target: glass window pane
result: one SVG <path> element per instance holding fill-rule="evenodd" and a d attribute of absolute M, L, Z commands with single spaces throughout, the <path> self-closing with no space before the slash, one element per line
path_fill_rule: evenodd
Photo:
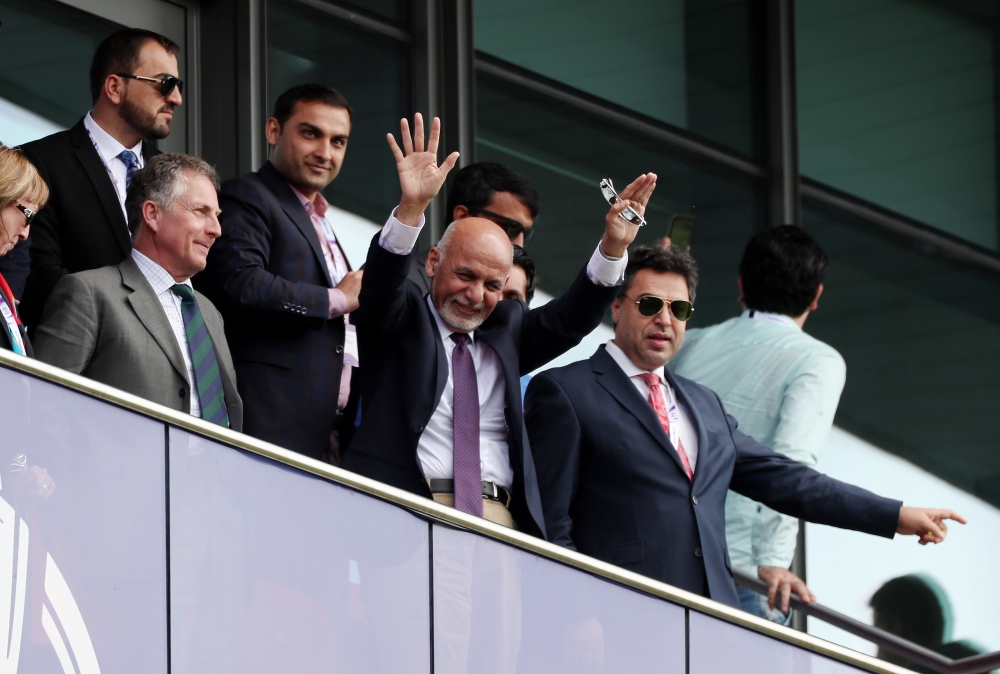
<path fill-rule="evenodd" d="M 0 12 L 3 22 L 3 36 L 0 40 L 0 63 L 5 64 L 0 71 L 0 142 L 9 145 L 20 145 L 69 127 L 76 123 L 91 107 L 88 73 L 92 55 L 100 41 L 119 26 L 61 3 L 42 0 L 0 0 Z"/>
<path fill-rule="evenodd" d="M 727 674 L 734 671 L 743 674 L 851 674 L 864 671 L 781 641 L 694 611 L 690 611 L 690 674 Z"/>
<path fill-rule="evenodd" d="M 380 17 L 389 19 L 399 24 L 404 24 L 408 21 L 410 13 L 410 0 L 358 0 L 354 2 L 338 2 L 333 4 L 346 5 Z"/>
<path fill-rule="evenodd" d="M 428 672 L 430 662 L 429 561 L 427 524 L 399 508 L 282 465 L 171 428 L 170 435 L 171 652 L 173 673 L 255 673 L 331 671 L 367 673 Z"/>
<path fill-rule="evenodd" d="M 157 422 L 62 387 L 0 367 L 0 405 L 5 417 L 0 463 L 0 662 L 9 665 L 4 671 L 61 674 L 60 652 L 76 661 L 82 671 L 166 673 L 167 597 L 164 426 Z"/>
<path fill-rule="evenodd" d="M 474 4 L 475 46 L 479 50 L 641 114 L 702 135 L 749 155 L 756 152 L 754 128 L 756 89 L 751 68 L 754 47 L 751 38 L 755 21 L 748 2 L 711 0 L 638 0 L 612 5 L 596 0 L 548 0 L 542 3 L 525 0 L 476 0 Z"/>
<path fill-rule="evenodd" d="M 801 169 L 803 174 L 993 250 L 997 250 L 997 169 L 996 50 L 993 24 L 924 0 L 799 0 L 795 3 Z"/>
<path fill-rule="evenodd" d="M 475 672 L 538 674 L 580 674 L 604 672 L 656 672 L 682 674 L 685 670 L 685 615 L 681 607 L 642 594 L 492 540 L 466 532 L 434 526 L 434 627 L 435 673 L 440 674 Z"/>
<path fill-rule="evenodd" d="M 405 45 L 354 31 L 324 14 L 287 2 L 268 2 L 268 115 L 280 93 L 297 84 L 319 83 L 331 86 L 344 94 L 353 107 L 353 126 L 344 165 L 339 176 L 323 193 L 331 203 L 381 224 L 399 201 L 398 179 L 394 162 L 385 138 L 386 131 L 398 130 L 399 119 L 409 114 L 409 62 Z"/>
<path fill-rule="evenodd" d="M 666 235 L 672 213 L 696 213 L 697 221 L 692 238 L 692 251 L 702 269 L 692 326 L 708 325 L 730 317 L 737 311 L 736 270 L 744 246 L 758 225 L 758 203 L 753 185 L 700 170 L 669 155 L 666 149 L 644 137 L 621 131 L 481 75 L 477 87 L 477 160 L 499 161 L 529 178 L 540 194 L 541 209 L 535 236 L 527 248 L 538 264 L 538 287 L 556 296 L 564 292 L 594 251 L 603 231 L 608 206 L 597 187 L 602 178 L 611 178 L 619 189 L 643 172 L 654 171 L 660 179 L 647 212 L 648 225 L 641 230 L 636 242 L 649 244 Z"/>
<path fill-rule="evenodd" d="M 915 251 L 911 242 L 896 239 L 867 225 L 806 206 L 804 224 L 831 258 L 819 310 L 810 315 L 806 330 L 839 351 L 847 363 L 848 373 L 835 424 L 871 443 L 908 460 L 951 483 L 1000 505 L 1000 418 L 995 412 L 1000 406 L 1000 278 Z"/>

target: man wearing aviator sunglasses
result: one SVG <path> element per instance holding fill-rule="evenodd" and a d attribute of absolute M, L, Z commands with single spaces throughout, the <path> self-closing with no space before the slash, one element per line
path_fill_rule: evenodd
<path fill-rule="evenodd" d="M 457 172 L 449 187 L 444 225 L 469 217 L 479 217 L 492 221 L 504 230 L 512 244 L 525 248 L 535 234 L 534 223 L 539 213 L 539 202 L 536 190 L 526 178 L 501 164 L 493 162 L 479 162 L 465 167 Z M 409 276 L 425 293 L 429 293 L 431 283 L 424 270 L 427 256 L 425 252 L 418 256 Z"/>
<path fill-rule="evenodd" d="M 149 140 L 167 138 L 176 109 L 183 101 L 177 61 L 178 46 L 166 37 L 142 29 L 127 29 L 111 34 L 96 48 L 90 69 L 91 111 L 72 128 L 26 145 L 23 150 L 51 187 L 52 199 L 32 227 L 30 272 L 23 297 L 24 317 L 31 327 L 38 323 L 49 294 L 62 275 L 121 263 L 132 249 L 124 208 L 125 196 L 133 174 L 159 152 Z M 11 255 L 28 253 L 19 246 Z"/>
<path fill-rule="evenodd" d="M 615 336 L 588 360 L 541 372 L 528 385 L 525 402 L 525 422 L 533 454 L 548 540 L 661 581 L 739 608 L 740 604 L 727 551 L 725 517 L 729 489 L 786 513 L 820 523 L 891 538 L 896 533 L 919 536 L 919 543 L 942 543 L 947 533 L 946 519 L 965 520 L 953 511 L 910 507 L 830 478 L 763 445 L 741 431 L 713 390 L 664 369 L 683 345 L 687 320 L 692 316 L 697 276 L 695 261 L 684 252 L 642 246 L 631 253 L 625 281 L 612 307 Z"/>

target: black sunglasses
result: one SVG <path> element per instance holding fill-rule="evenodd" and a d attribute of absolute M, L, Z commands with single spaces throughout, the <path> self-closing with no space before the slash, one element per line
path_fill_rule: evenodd
<path fill-rule="evenodd" d="M 118 73 L 117 76 L 125 78 L 146 81 L 156 83 L 160 85 L 160 93 L 165 98 L 170 95 L 174 88 L 176 87 L 180 93 L 183 93 L 184 82 L 176 77 L 168 75 L 160 79 L 149 77 Z"/>
<path fill-rule="evenodd" d="M 504 228 L 507 234 L 509 239 L 513 239 L 522 233 L 524 234 L 524 244 L 526 245 L 533 237 L 535 233 L 534 227 L 527 227 L 518 221 L 484 209 L 466 207 L 472 215 L 484 215 L 495 220 L 497 224 Z"/>
<path fill-rule="evenodd" d="M 684 322 L 690 319 L 693 313 L 694 308 L 691 302 L 683 300 L 675 300 L 649 295 L 645 295 L 633 301 L 638 305 L 638 310 L 640 314 L 646 317 L 652 317 L 658 315 L 663 309 L 665 304 L 669 307 L 670 313 L 678 320 Z"/>
<path fill-rule="evenodd" d="M 39 212 L 29 209 L 18 202 L 14 201 L 13 205 L 25 215 L 27 223 L 27 227 L 31 225 L 33 220 L 38 213 Z"/>

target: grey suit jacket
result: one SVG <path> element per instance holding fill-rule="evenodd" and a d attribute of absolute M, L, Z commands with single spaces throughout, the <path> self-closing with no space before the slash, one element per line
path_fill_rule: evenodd
<path fill-rule="evenodd" d="M 158 298 L 131 256 L 117 265 L 66 275 L 58 282 L 49 298 L 33 341 L 36 359 L 183 412 L 189 412 L 191 389 L 182 352 Z M 243 423 L 243 404 L 237 391 L 235 372 L 220 313 L 204 295 L 196 293 L 198 304 L 213 342 L 223 383 L 231 429 L 241 432 Z"/>

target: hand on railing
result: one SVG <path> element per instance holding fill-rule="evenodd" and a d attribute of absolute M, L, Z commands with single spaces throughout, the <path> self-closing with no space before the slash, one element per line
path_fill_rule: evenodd
<path fill-rule="evenodd" d="M 781 567 L 773 566 L 758 566 L 758 577 L 767 584 L 768 607 L 773 610 L 776 605 L 778 596 L 780 592 L 780 610 L 786 614 L 790 608 L 791 596 L 793 592 L 805 603 L 811 603 L 816 601 L 816 597 L 809 589 L 804 581 L 789 570 Z"/>
<path fill-rule="evenodd" d="M 930 543 L 940 543 L 945 540 L 948 530 L 945 520 L 952 520 L 963 524 L 967 523 L 966 519 L 959 514 L 947 509 L 940 509 L 905 507 L 901 507 L 897 528 L 897 533 L 904 535 L 916 535 L 920 537 L 918 542 L 922 545 Z"/>

